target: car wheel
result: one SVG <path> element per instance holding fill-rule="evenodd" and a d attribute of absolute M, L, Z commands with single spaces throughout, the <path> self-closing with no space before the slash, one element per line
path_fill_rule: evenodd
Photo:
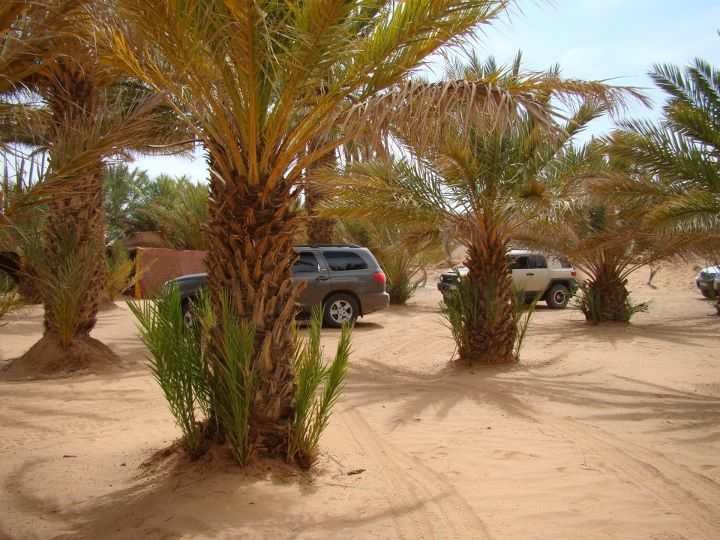
<path fill-rule="evenodd" d="M 710 297 L 710 293 L 709 289 L 700 289 L 700 290 L 702 294 L 705 298 L 709 298 Z"/>
<path fill-rule="evenodd" d="M 561 284 L 557 284 L 552 286 L 546 294 L 545 298 L 548 306 L 553 309 L 561 309 L 566 307 L 570 298 L 570 290 L 565 286 Z"/>
<path fill-rule="evenodd" d="M 356 300 L 351 296 L 344 294 L 335 294 L 327 299 L 324 306 L 324 321 L 327 326 L 335 328 L 341 327 L 344 322 L 353 322 L 359 315 L 359 307 Z"/>

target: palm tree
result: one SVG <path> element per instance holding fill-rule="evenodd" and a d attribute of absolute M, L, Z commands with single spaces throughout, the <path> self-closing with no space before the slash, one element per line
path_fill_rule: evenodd
<path fill-rule="evenodd" d="M 627 276 L 641 267 L 664 259 L 672 255 L 678 244 L 670 238 L 655 234 L 645 221 L 652 208 L 629 200 L 608 200 L 606 194 L 607 186 L 619 182 L 642 181 L 637 171 L 625 162 L 608 157 L 602 144 L 594 140 L 582 146 L 565 148 L 557 155 L 546 179 L 548 183 L 553 184 L 561 202 L 554 212 L 545 215 L 519 231 L 515 238 L 525 245 L 568 259 L 585 277 L 581 292 L 580 307 L 589 322 L 616 321 L 627 322 L 636 311 L 644 310 L 646 304 L 632 304 L 627 288 Z"/>
<path fill-rule="evenodd" d="M 469 35 L 477 24 L 490 22 L 507 7 L 507 0 L 411 0 L 404 2 L 370 0 L 294 2 L 233 2 L 185 0 L 148 3 L 143 0 L 120 0 L 115 26 L 108 29 L 108 60 L 161 92 L 195 131 L 204 144 L 211 171 L 208 278 L 215 313 L 219 316 L 221 291 L 229 292 L 237 316 L 256 327 L 253 363 L 259 374 L 256 396 L 251 408 L 251 436 L 255 445 L 274 455 L 285 455 L 293 430 L 292 325 L 299 288 L 292 283 L 293 239 L 304 218 L 295 210 L 304 171 L 352 138 L 367 118 L 377 118 L 380 110 L 406 99 L 416 88 L 402 86 L 407 76 L 440 47 Z M 321 145 L 310 145 L 336 124 L 342 135 Z M 221 359 L 222 336 L 216 333 L 209 342 L 214 358 Z"/>
<path fill-rule="evenodd" d="M 119 163 L 110 165 L 105 169 L 104 186 L 104 202 L 107 225 L 106 234 L 107 239 L 112 242 L 123 238 L 130 232 L 133 219 L 142 206 L 142 189 L 150 181 L 146 171 L 142 171 L 137 168 L 131 169 L 125 164 Z"/>
<path fill-rule="evenodd" d="M 607 186 L 618 195 L 653 207 L 646 220 L 658 233 L 669 234 L 685 240 L 685 246 L 697 252 L 720 251 L 720 88 L 720 71 L 699 58 L 683 69 L 670 65 L 655 65 L 649 75 L 669 97 L 663 108 L 663 116 L 658 124 L 637 120 L 627 121 L 605 141 L 611 154 L 617 159 L 625 160 L 647 173 L 641 179 L 631 178 Z"/>
<path fill-rule="evenodd" d="M 672 238 L 679 253 L 700 255 L 716 263 L 720 258 L 720 71 L 701 59 L 697 59 L 683 69 L 672 65 L 655 65 L 649 74 L 657 86 L 667 94 L 667 101 L 663 107 L 663 116 L 658 124 L 637 120 L 624 122 L 606 141 L 610 153 L 618 159 L 625 160 L 646 173 L 640 178 L 621 179 L 607 185 L 607 190 L 616 198 L 620 197 L 652 208 L 645 220 L 655 234 Z M 720 315 L 720 301 L 717 305 Z"/>
<path fill-rule="evenodd" d="M 603 85 L 562 80 L 557 69 L 537 74 L 521 72 L 519 54 L 510 68 L 498 68 L 493 59 L 483 63 L 473 56 L 468 64 L 451 66 L 450 77 L 478 80 L 513 92 L 519 89 L 534 97 L 531 108 L 513 106 L 508 115 L 481 114 L 473 118 L 459 116 L 429 117 L 428 122 L 444 123 L 445 127 L 441 137 L 428 141 L 428 135 L 419 136 L 402 123 L 393 134 L 408 156 L 398 160 L 352 163 L 345 167 L 336 202 L 328 202 L 328 214 L 396 221 L 405 225 L 418 237 L 443 237 L 446 242 L 459 242 L 467 248 L 468 289 L 477 292 L 472 301 L 473 314 L 466 328 L 468 346 L 460 347 L 461 359 L 469 363 L 509 363 L 515 360 L 517 331 L 508 252 L 515 233 L 552 207 L 557 195 L 546 178 L 553 168 L 560 149 L 571 144 L 572 137 L 610 105 L 621 94 Z M 558 123 L 551 98 L 567 99 L 572 96 L 587 96 L 567 123 Z"/>
<path fill-rule="evenodd" d="M 84 361 L 95 354 L 103 361 L 111 352 L 88 335 L 95 325 L 100 297 L 103 289 L 105 266 L 103 257 L 105 228 L 103 183 L 104 159 L 143 146 L 149 138 L 162 142 L 172 137 L 172 117 L 160 106 L 161 100 L 147 89 L 129 80 L 120 72 L 109 70 L 99 62 L 93 42 L 92 24 L 107 17 L 106 6 L 101 0 L 54 0 L 45 3 L 26 2 L 3 35 L 0 63 L 14 78 L 2 89 L 5 102 L 11 105 L 2 110 L 2 122 L 14 128 L 9 133 L 10 140 L 46 150 L 48 155 L 47 177 L 40 184 L 52 187 L 52 197 L 48 198 L 42 248 L 28 251 L 38 257 L 34 264 L 43 265 L 51 282 L 61 275 L 60 268 L 84 267 L 82 283 L 75 283 L 80 295 L 75 304 L 71 330 L 61 330 L 58 317 L 67 318 L 68 312 L 53 299 L 45 298 L 45 332 L 43 338 L 23 356 L 20 362 L 62 366 Z M 48 346 L 65 358 L 48 358 Z M 47 287 L 48 295 L 54 289 Z"/>

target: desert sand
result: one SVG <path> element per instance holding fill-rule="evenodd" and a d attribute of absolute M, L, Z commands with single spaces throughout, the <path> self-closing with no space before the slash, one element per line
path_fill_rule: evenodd
<path fill-rule="evenodd" d="M 638 315 L 631 325 L 588 325 L 578 310 L 551 311 L 539 305 L 519 365 L 509 368 L 459 369 L 449 363 L 454 346 L 438 312 L 439 294 L 431 280 L 407 306 L 368 316 L 357 324 L 347 387 L 322 440 L 322 457 L 310 474 L 277 464 L 255 465 L 242 472 L 217 451 L 193 465 L 151 456 L 174 441 L 180 434 L 145 364 L 145 351 L 126 306 L 102 314 L 94 336 L 108 344 L 126 362 L 121 371 L 52 381 L 0 382 L 0 538 L 72 538 L 368 538 L 720 538 L 720 319 L 693 287 L 691 266 L 662 268 L 650 287 L 646 268 L 633 275 L 630 285 L 634 298 L 653 301 L 649 313 Z M 41 311 L 36 308 L 11 316 L 0 330 L 0 364 L 24 352 L 41 335 Z M 327 352 L 332 350 L 338 331 L 323 330 Z"/>

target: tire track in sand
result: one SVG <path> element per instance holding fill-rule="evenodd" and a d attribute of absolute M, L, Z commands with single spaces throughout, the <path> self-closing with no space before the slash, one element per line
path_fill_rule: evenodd
<path fill-rule="evenodd" d="M 364 454 L 381 465 L 382 479 L 387 487 L 384 493 L 399 538 L 454 537 L 489 538 L 490 535 L 485 525 L 463 497 L 438 473 L 422 464 L 420 460 L 411 456 L 390 443 L 369 425 L 356 409 L 340 410 L 337 416 L 341 418 L 349 435 Z"/>
<path fill-rule="evenodd" d="M 475 390 L 484 394 L 503 406 L 513 410 L 518 414 L 535 421 L 546 431 L 555 431 L 581 448 L 590 455 L 594 455 L 603 466 L 616 477 L 634 486 L 638 491 L 648 494 L 671 512 L 682 516 L 694 525 L 707 537 L 720 537 L 720 484 L 707 477 L 671 460 L 661 453 L 617 437 L 599 428 L 589 427 L 580 421 L 543 412 L 528 403 L 499 391 L 493 390 L 487 385 L 475 385 L 454 381 L 446 381 L 444 386 Z"/>

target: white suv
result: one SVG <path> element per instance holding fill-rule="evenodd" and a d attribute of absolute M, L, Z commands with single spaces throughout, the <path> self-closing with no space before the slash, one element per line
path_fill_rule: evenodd
<path fill-rule="evenodd" d="M 558 309 L 565 308 L 573 294 L 577 290 L 576 271 L 570 264 L 559 259 L 528 250 L 512 249 L 508 254 L 512 261 L 511 268 L 513 284 L 519 289 L 523 290 L 528 299 L 533 299 L 537 297 L 545 301 L 550 308 Z M 464 267 L 442 273 L 439 279 L 437 287 L 446 298 L 457 288 L 460 278 L 468 274 L 468 269 Z"/>

